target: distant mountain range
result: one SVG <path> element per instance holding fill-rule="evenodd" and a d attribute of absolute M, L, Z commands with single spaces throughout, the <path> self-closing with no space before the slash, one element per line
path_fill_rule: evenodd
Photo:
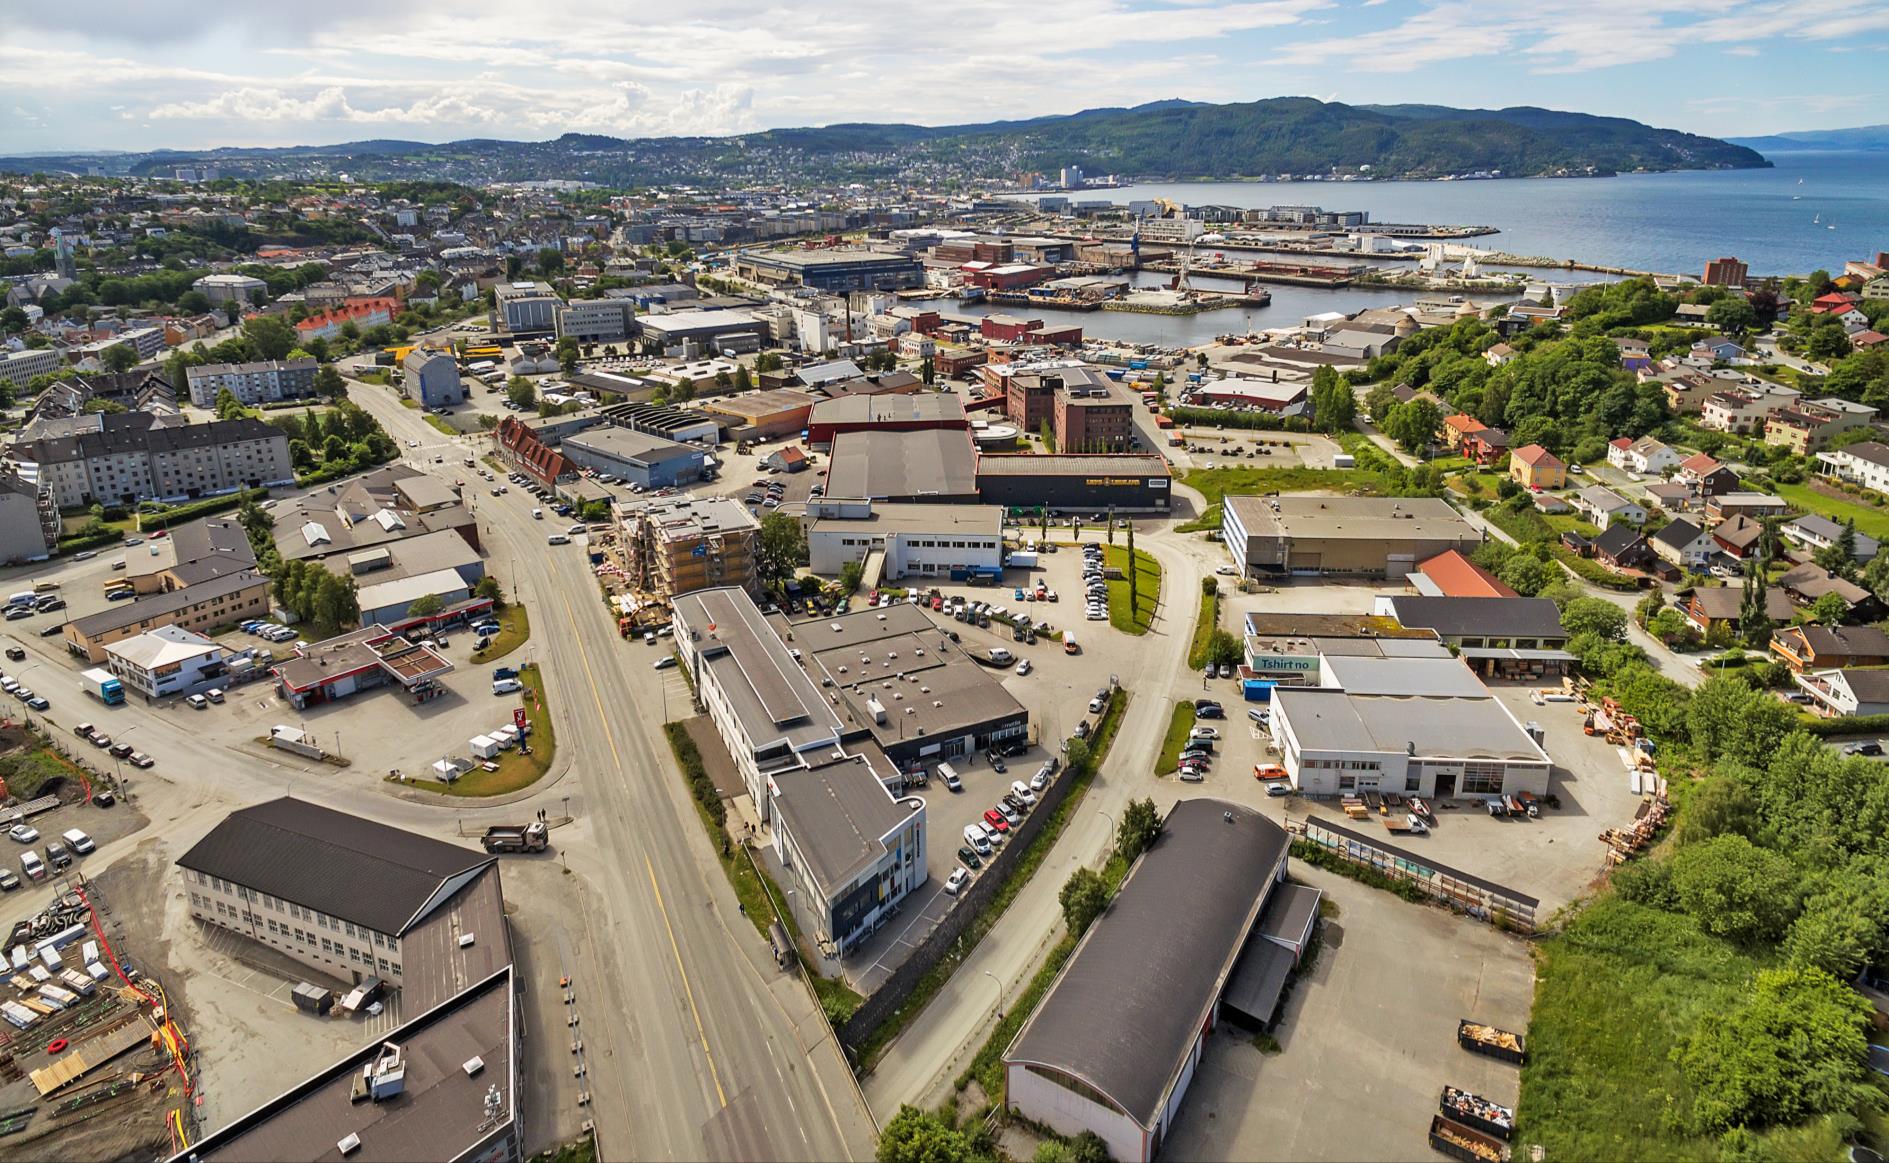
<path fill-rule="evenodd" d="M 218 165 L 227 177 L 320 176 L 342 172 L 367 180 L 428 178 L 464 181 L 568 179 L 616 186 L 715 181 L 752 182 L 896 179 L 937 183 L 985 181 L 1079 165 L 1087 174 L 1179 179 L 1349 173 L 1420 178 L 1498 172 L 1505 176 L 1608 174 L 1622 171 L 1764 167 L 1770 163 L 1750 148 L 1628 120 L 1528 107 L 1482 110 L 1423 105 L 1353 106 L 1304 98 L 1281 98 L 1218 106 L 1174 100 L 1026 120 L 934 127 L 905 124 L 851 124 L 772 130 L 738 136 L 628 139 L 577 133 L 538 143 L 477 139 L 437 144 L 379 139 L 326 146 L 0 158 L 0 170 L 165 175 L 175 166 Z"/>
<path fill-rule="evenodd" d="M 1889 124 L 1829 130 L 1799 131 L 1759 137 L 1729 139 L 1732 143 L 1766 153 L 1814 150 L 1889 150 Z"/>

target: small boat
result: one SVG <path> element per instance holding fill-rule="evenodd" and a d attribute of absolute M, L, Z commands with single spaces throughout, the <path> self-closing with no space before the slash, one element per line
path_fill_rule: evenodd
<path fill-rule="evenodd" d="M 1817 225 L 1821 224 L 1821 216 L 1820 212 L 1813 216 L 1813 225 Z"/>

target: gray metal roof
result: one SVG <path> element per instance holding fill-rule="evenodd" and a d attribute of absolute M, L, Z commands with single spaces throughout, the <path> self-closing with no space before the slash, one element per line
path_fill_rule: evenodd
<path fill-rule="evenodd" d="M 1497 700 L 1488 698 L 1352 695 L 1340 691 L 1282 687 L 1274 690 L 1275 722 L 1282 720 L 1302 751 L 1408 753 L 1421 757 L 1547 763 L 1547 756 Z"/>
<path fill-rule="evenodd" d="M 841 730 L 839 717 L 745 591 L 731 587 L 695 591 L 672 599 L 677 635 L 686 640 L 701 658 L 702 667 L 715 679 L 748 740 L 759 750 L 780 741 L 797 751 L 837 737 Z"/>
<path fill-rule="evenodd" d="M 1565 639 L 1558 608 L 1552 600 L 1544 598 L 1431 597 L 1398 595 L 1389 599 L 1393 615 L 1402 626 L 1428 628 L 1446 639 L 1465 636 Z"/>
<path fill-rule="evenodd" d="M 1168 815 L 1162 836 L 1135 866 L 1111 907 L 1093 924 L 1038 1009 L 1005 1053 L 1005 1062 L 1043 1065 L 1076 1077 L 1108 1097 L 1144 1127 L 1152 1126 L 1268 897 L 1289 847 L 1285 830 L 1254 809 L 1210 798 L 1180 801 Z"/>
<path fill-rule="evenodd" d="M 834 498 L 895 500 L 924 497 L 947 499 L 976 496 L 977 462 L 968 430 L 938 429 L 901 432 L 874 430 L 842 432 L 834 437 L 827 475 L 826 496 Z"/>
<path fill-rule="evenodd" d="M 71 626 L 81 637 L 92 637 L 151 619 L 170 615 L 218 597 L 237 593 L 258 585 L 267 585 L 267 578 L 251 569 L 211 579 L 171 592 L 114 604 L 101 611 L 73 620 Z"/>
<path fill-rule="evenodd" d="M 1354 695 L 1405 695 L 1486 697 L 1488 690 L 1469 668 L 1458 660 L 1446 655 L 1442 657 L 1383 657 L 1331 656 L 1324 659 L 1323 667 L 1328 683 Z"/>
<path fill-rule="evenodd" d="M 419 918 L 449 879 L 493 861 L 490 855 L 300 800 L 285 797 L 233 812 L 178 860 L 177 864 L 391 935 L 400 935 Z"/>
<path fill-rule="evenodd" d="M 795 848 L 822 892 L 831 897 L 885 853 L 884 837 L 912 818 L 918 806 L 914 801 L 895 801 L 881 782 L 881 775 L 893 775 L 892 764 L 876 746 L 867 746 L 884 770 L 876 773 L 865 755 L 849 755 L 815 767 L 778 772 L 773 777 L 777 791 L 773 799 L 788 835 L 795 840 Z"/>

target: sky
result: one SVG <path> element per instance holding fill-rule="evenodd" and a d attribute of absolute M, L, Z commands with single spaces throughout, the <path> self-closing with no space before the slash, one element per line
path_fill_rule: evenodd
<path fill-rule="evenodd" d="M 569 131 L 635 136 L 722 134 L 858 120 L 946 124 L 1044 115 L 1170 98 L 1228 103 L 1295 94 L 1355 104 L 1417 102 L 1477 107 L 1529 104 L 1623 117 L 1719 137 L 1879 123 L 1889 87 L 1889 2 L 1820 9 L 1785 0 L 1155 0 L 797 0 L 793 4 L 731 0 L 327 0 L 314 4 L 161 4 L 145 0 L 70 0 L 8 7 L 0 45 L 0 152 L 325 144 L 364 139 L 550 138 Z"/>

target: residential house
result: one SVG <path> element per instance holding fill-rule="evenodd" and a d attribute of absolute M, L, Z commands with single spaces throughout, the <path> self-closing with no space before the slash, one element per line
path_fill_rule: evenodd
<path fill-rule="evenodd" d="M 1761 523 L 1743 515 L 1737 515 L 1716 525 L 1710 532 L 1719 550 L 1741 562 L 1756 555 L 1764 531 Z"/>
<path fill-rule="evenodd" d="M 1774 630 L 1770 649 L 1797 672 L 1818 669 L 1880 666 L 1889 663 L 1889 635 L 1874 626 L 1824 626 L 1813 623 Z"/>
<path fill-rule="evenodd" d="M 1508 435 L 1503 429 L 1485 427 L 1466 438 L 1461 449 L 1463 455 L 1484 466 L 1494 463 L 1507 454 L 1509 441 Z"/>
<path fill-rule="evenodd" d="M 1845 619 L 1859 621 L 1872 620 L 1880 612 L 1881 603 L 1865 588 L 1812 562 L 1806 562 L 1789 570 L 1778 578 L 1777 585 L 1782 588 L 1797 602 L 1807 606 L 1828 595 L 1834 594 L 1845 602 L 1847 613 Z"/>
<path fill-rule="evenodd" d="M 1722 390 L 1707 396 L 1700 407 L 1700 424 L 1707 429 L 1741 435 L 1761 430 L 1771 415 L 1795 405 L 1801 395 L 1794 390 L 1774 385 L 1761 385 Z"/>
<path fill-rule="evenodd" d="M 1614 342 L 1619 350 L 1621 367 L 1628 371 L 1637 372 L 1651 368 L 1653 364 L 1649 346 L 1646 341 L 1632 338 L 1616 338 Z"/>
<path fill-rule="evenodd" d="M 1844 534 L 1845 526 L 1829 518 L 1815 514 L 1806 514 L 1781 525 L 1780 532 L 1787 540 L 1811 550 L 1823 549 L 1838 542 Z M 1875 556 L 1879 548 L 1879 541 L 1864 534 L 1852 531 L 1854 543 L 1854 559 L 1865 563 Z"/>
<path fill-rule="evenodd" d="M 1683 569 L 1700 570 L 1706 566 L 1717 547 L 1711 535 L 1699 526 L 1685 519 L 1675 519 L 1655 533 L 1650 540 L 1652 551 L 1663 559 Z"/>
<path fill-rule="evenodd" d="M 1637 526 L 1645 523 L 1647 514 L 1643 507 L 1620 496 L 1604 486 L 1592 485 L 1574 494 L 1572 501 L 1575 507 L 1589 514 L 1594 523 L 1604 529 L 1614 522 L 1624 522 Z"/>
<path fill-rule="evenodd" d="M 1861 292 L 1863 300 L 1876 300 L 1889 299 L 1889 275 L 1880 275 L 1869 280 L 1863 287 Z"/>
<path fill-rule="evenodd" d="M 1743 604 L 1743 587 L 1735 584 L 1723 586 L 1696 586 L 1687 596 L 1682 610 L 1701 634 L 1709 636 L 1718 626 L 1725 626 L 1735 633 L 1739 630 Z M 1796 610 L 1788 595 L 1779 587 L 1767 587 L 1764 593 L 1765 616 L 1775 623 L 1788 623 L 1796 614 Z"/>
<path fill-rule="evenodd" d="M 1690 350 L 1695 355 L 1707 358 L 1715 362 L 1729 362 L 1744 358 L 1745 350 L 1736 342 L 1724 337 L 1716 337 L 1695 342 Z"/>
<path fill-rule="evenodd" d="M 1720 494 L 1710 499 L 1705 506 L 1706 516 L 1713 521 L 1722 521 L 1739 516 L 1754 519 L 1784 515 L 1791 508 L 1781 497 L 1768 494 L 1741 491 Z"/>
<path fill-rule="evenodd" d="M 1669 468 L 1676 467 L 1681 461 L 1680 455 L 1668 445 L 1650 436 L 1634 440 L 1623 437 L 1609 443 L 1608 462 L 1624 471 L 1650 475 L 1659 475 Z"/>
<path fill-rule="evenodd" d="M 1833 397 L 1800 403 L 1792 408 L 1782 409 L 1769 417 L 1765 425 L 1765 444 L 1785 447 L 1797 455 L 1806 455 L 1824 445 L 1834 434 L 1870 423 L 1878 413 L 1877 408 Z"/>
<path fill-rule="evenodd" d="M 1889 714 L 1889 669 L 1850 668 L 1822 670 L 1794 675 L 1797 686 L 1811 697 L 1810 707 L 1817 713 L 1827 717 L 1871 716 Z"/>
<path fill-rule="evenodd" d="M 1889 341 L 1889 337 L 1873 329 L 1866 329 L 1849 336 L 1853 348 L 1858 351 L 1867 351 L 1876 349 Z"/>
<path fill-rule="evenodd" d="M 1702 501 L 1723 493 L 1737 491 L 1742 482 L 1736 473 L 1706 453 L 1697 453 L 1681 461 L 1675 479 L 1687 484 Z"/>
<path fill-rule="evenodd" d="M 1679 325 L 1702 327 L 1708 326 L 1709 305 L 1700 304 L 1689 304 L 1681 303 L 1673 311 L 1672 322 Z"/>
<path fill-rule="evenodd" d="M 1632 524 L 1617 520 L 1607 526 L 1593 542 L 1593 555 L 1601 564 L 1618 571 L 1637 570 L 1647 565 L 1653 558 L 1653 552 L 1647 541 Z"/>
<path fill-rule="evenodd" d="M 1566 464 L 1540 444 L 1530 444 L 1511 452 L 1509 463 L 1509 476 L 1525 488 L 1533 490 L 1560 488 L 1567 484 Z"/>
<path fill-rule="evenodd" d="M 1658 506 L 1669 512 L 1676 512 L 1689 508 L 1693 499 L 1692 491 L 1687 485 L 1674 481 L 1654 481 L 1645 486 L 1646 495 Z"/>
<path fill-rule="evenodd" d="M 1475 418 L 1465 413 L 1456 413 L 1444 417 L 1440 441 L 1452 451 L 1461 452 L 1465 441 L 1472 435 L 1482 431 L 1487 427 Z"/>
<path fill-rule="evenodd" d="M 1692 369 L 1668 369 L 1658 370 L 1650 367 L 1637 372 L 1640 382 L 1654 382 L 1660 384 L 1665 394 L 1669 408 L 1677 415 L 1696 415 L 1702 412 L 1704 401 L 1714 394 L 1725 389 L 1726 382 Z"/>
<path fill-rule="evenodd" d="M 1816 298 L 1810 306 L 1809 311 L 1813 314 L 1841 314 L 1846 311 L 1856 309 L 1856 299 L 1847 293 L 1830 292 Z"/>
<path fill-rule="evenodd" d="M 1500 367 L 1510 362 L 1516 357 L 1517 353 L 1512 347 L 1505 342 L 1499 342 L 1483 353 L 1484 360 L 1492 367 Z"/>
<path fill-rule="evenodd" d="M 1820 474 L 1834 477 L 1876 492 L 1889 494 L 1889 445 L 1874 441 L 1864 441 L 1835 450 L 1817 452 Z"/>

